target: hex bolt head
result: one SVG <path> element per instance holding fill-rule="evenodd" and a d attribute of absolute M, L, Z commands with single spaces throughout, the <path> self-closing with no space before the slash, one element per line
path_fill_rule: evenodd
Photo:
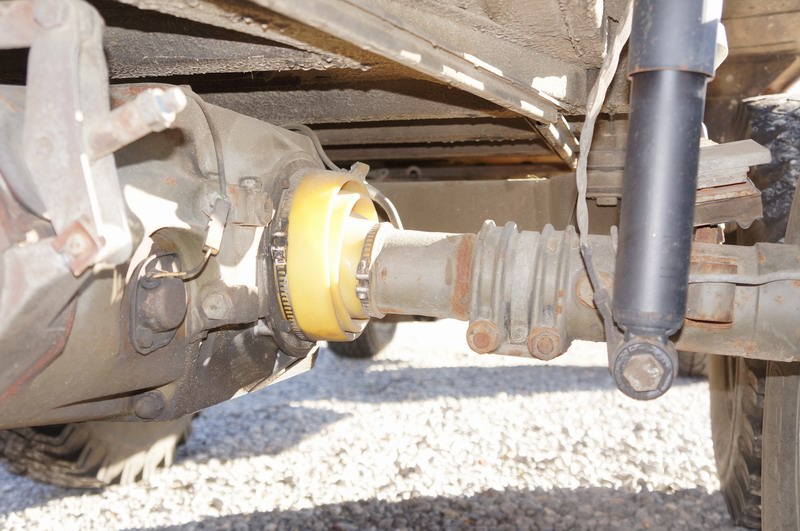
<path fill-rule="evenodd" d="M 70 235 L 67 240 L 65 248 L 66 252 L 71 256 L 78 257 L 85 253 L 89 247 L 89 242 L 87 241 L 87 237 L 80 233 L 77 232 Z"/>
<path fill-rule="evenodd" d="M 531 331 L 528 338 L 528 349 L 530 354 L 536 358 L 545 361 L 551 360 L 558 356 L 562 353 L 561 338 L 555 329 L 548 327 L 539 327 Z"/>
<path fill-rule="evenodd" d="M 660 382 L 664 374 L 664 368 L 652 354 L 638 354 L 631 356 L 624 369 L 623 374 L 629 385 L 637 392 L 645 392 L 657 389 Z"/>
<path fill-rule="evenodd" d="M 468 344 L 473 351 L 482 354 L 491 352 L 497 349 L 499 345 L 499 335 L 496 326 L 491 322 L 487 320 L 478 320 L 471 323 L 467 331 L 467 340 Z"/>
<path fill-rule="evenodd" d="M 215 291 L 206 296 L 203 300 L 202 305 L 202 309 L 207 318 L 214 320 L 223 320 L 229 318 L 232 307 L 231 301 L 226 293 Z"/>
<path fill-rule="evenodd" d="M 620 390 L 630 397 L 641 400 L 649 400 L 663 395 L 671 386 L 677 371 L 677 354 L 672 343 L 650 338 L 634 337 L 621 345 L 613 356 L 612 373 L 615 382 Z"/>
<path fill-rule="evenodd" d="M 151 391 L 135 397 L 133 407 L 135 415 L 140 418 L 146 420 L 150 420 L 155 418 L 163 412 L 166 406 L 164 398 L 161 392 L 157 391 Z"/>

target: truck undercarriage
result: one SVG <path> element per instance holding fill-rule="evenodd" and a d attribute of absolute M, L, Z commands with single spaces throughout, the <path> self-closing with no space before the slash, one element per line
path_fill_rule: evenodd
<path fill-rule="evenodd" d="M 472 351 L 550 360 L 564 353 L 575 338 L 607 342 L 611 376 L 622 393 L 644 401 L 665 395 L 677 374 L 681 352 L 717 355 L 711 364 L 712 400 L 736 401 L 738 379 L 756 378 L 766 390 L 758 442 L 764 466 L 786 470 L 777 477 L 759 477 L 759 498 L 737 504 L 753 486 L 725 476 L 739 464 L 730 452 L 742 433 L 714 433 L 723 488 L 737 522 L 775 528 L 797 525 L 800 469 L 797 398 L 800 394 L 800 200 L 795 199 L 797 150 L 773 140 L 796 126 L 797 99 L 741 100 L 790 88 L 800 74 L 796 22 L 800 8 L 788 2 L 673 2 L 608 0 L 435 2 L 336 0 L 97 0 L 11 0 L 0 4 L 0 354 L 0 425 L 7 458 L 21 453 L 9 441 L 34 439 L 35 429 L 88 421 L 183 422 L 195 412 L 312 368 L 320 341 L 353 342 L 378 318 L 457 318 L 469 322 L 466 341 Z M 760 139 L 757 110 L 767 108 L 782 129 L 769 140 Z M 775 168 L 768 178 L 758 168 Z"/>

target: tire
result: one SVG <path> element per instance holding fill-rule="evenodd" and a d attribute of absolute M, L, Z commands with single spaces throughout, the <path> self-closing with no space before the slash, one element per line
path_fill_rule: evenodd
<path fill-rule="evenodd" d="M 159 468 L 171 466 L 177 447 L 186 441 L 191 432 L 192 415 L 171 421 L 142 423 L 132 422 L 108 422 L 98 421 L 0 431 L 0 454 L 8 461 L 10 472 L 40 481 L 67 488 L 100 488 L 113 484 L 126 485 L 151 478 Z"/>
<path fill-rule="evenodd" d="M 782 363 L 713 356 L 709 360 L 709 381 L 711 392 L 712 435 L 722 491 L 735 523 L 755 528 L 776 529 L 800 529 L 800 363 Z M 773 161 L 769 164 L 756 167 L 751 173 L 751 178 L 761 190 L 764 207 L 764 220 L 740 234 L 739 243 L 748 244 L 756 241 L 783 242 L 790 244 L 800 244 L 800 199 L 795 192 L 800 172 L 800 96 L 775 95 L 747 100 L 744 107 L 752 138 L 771 149 Z"/>
<path fill-rule="evenodd" d="M 740 244 L 750 245 L 756 242 L 782 242 L 785 236 L 795 188 L 800 177 L 800 95 L 771 95 L 745 100 L 740 108 L 742 133 L 738 137 L 751 138 L 771 150 L 772 162 L 753 167 L 748 175 L 759 190 L 761 190 L 764 216 L 741 234 Z"/>
<path fill-rule="evenodd" d="M 764 529 L 800 529 L 800 437 L 797 432 L 800 425 L 800 364 L 769 362 L 767 366 L 766 393 L 764 425 L 763 460 L 762 464 L 763 482 L 762 516 Z"/>
<path fill-rule="evenodd" d="M 709 356 L 708 363 L 712 436 L 720 487 L 729 509 L 734 524 L 759 529 L 761 522 L 761 495 L 762 425 L 764 402 L 766 362 L 723 356 Z"/>
<path fill-rule="evenodd" d="M 691 377 L 706 377 L 708 374 L 707 363 L 708 355 L 703 353 L 697 353 L 682 351 L 678 351 L 678 357 L 679 365 L 678 372 L 680 376 Z"/>
<path fill-rule="evenodd" d="M 333 352 L 341 357 L 359 359 L 369 359 L 373 357 L 383 350 L 392 340 L 395 334 L 397 323 L 390 321 L 379 321 L 373 320 L 367 326 L 360 336 L 356 340 L 349 342 L 329 342 L 328 345 Z"/>

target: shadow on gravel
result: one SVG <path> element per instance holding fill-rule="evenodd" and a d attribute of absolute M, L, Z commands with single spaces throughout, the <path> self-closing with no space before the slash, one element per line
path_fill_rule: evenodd
<path fill-rule="evenodd" d="M 568 393 L 578 391 L 607 391 L 616 389 L 607 368 L 602 366 L 573 366 L 534 364 L 527 366 L 408 368 L 391 369 L 393 363 L 380 360 L 342 360 L 324 348 L 316 369 L 263 391 L 263 396 L 275 401 L 337 400 L 368 403 L 387 403 L 429 400 L 443 397 L 464 398 L 492 397 L 502 393 L 525 396 L 540 393 Z M 696 379 L 677 378 L 673 386 L 698 383 Z"/>
<path fill-rule="evenodd" d="M 483 367 L 393 368 L 394 364 L 383 360 L 361 361 L 340 359 L 326 349 L 314 370 L 258 392 L 210 408 L 196 420 L 193 434 L 186 445 L 179 448 L 176 461 L 206 462 L 215 458 L 223 462 L 243 456 L 280 454 L 349 415 L 311 404 L 300 406 L 292 403 L 325 400 L 375 404 L 430 400 L 442 397 L 465 398 L 491 397 L 501 394 L 523 396 L 541 393 L 563 393 L 615 389 L 607 368 L 534 364 L 527 366 Z M 482 506 L 517 504 L 533 504 L 536 519 L 558 510 L 564 499 L 583 499 L 587 507 L 597 508 L 597 503 L 612 503 L 617 497 L 628 501 L 641 495 L 602 488 L 576 489 L 558 489 L 547 492 L 490 491 L 467 498 L 421 498 L 396 503 L 368 500 L 292 512 L 237 515 L 203 522 L 202 528 L 211 528 L 252 524 L 256 529 L 275 522 L 278 529 L 289 528 L 306 529 L 325 521 L 319 529 L 353 529 L 370 525 L 400 527 L 403 521 L 420 528 L 478 525 L 493 528 L 504 523 L 519 527 L 511 517 L 499 515 Z M 58 488 L 13 475 L 0 469 L 0 516 L 45 504 L 52 500 L 84 494 L 81 490 Z M 679 378 L 674 385 L 694 384 L 698 380 Z M 700 500 L 710 499 L 708 494 L 688 490 Z M 671 495 L 657 494 L 665 500 L 683 496 L 680 492 Z M 623 527 L 642 527 L 625 519 Z M 374 521 L 366 513 L 383 516 Z M 397 518 L 397 524 L 390 523 L 383 518 Z M 358 527 L 349 526 L 348 521 L 359 521 Z M 14 490 L 15 496 L 2 495 Z M 514 511 L 514 519 L 521 513 Z"/>
<path fill-rule="evenodd" d="M 346 417 L 348 415 L 326 409 L 301 407 L 253 401 L 258 395 L 250 395 L 212 408 L 196 419 L 193 424 L 193 433 L 186 444 L 177 448 L 175 464 L 187 461 L 203 464 L 214 458 L 223 462 L 243 456 L 276 455 L 298 445 L 302 440 L 323 430 L 328 425 Z M 30 508 L 44 505 L 53 500 L 102 492 L 94 489 L 71 489 L 54 486 L 10 473 L 5 467 L 5 462 L 0 458 L 0 517 Z M 14 490 L 13 496 L 3 494 Z M 246 409 L 247 413 L 243 414 L 241 409 Z"/>
<path fill-rule="evenodd" d="M 669 493 L 644 491 L 636 493 L 620 489 L 597 487 L 583 487 L 575 489 L 559 488 L 550 490 L 538 489 L 530 491 L 507 490 L 503 491 L 490 490 L 466 497 L 419 497 L 397 502 L 390 502 L 373 499 L 340 503 L 299 510 L 227 515 L 182 525 L 154 529 L 184 530 L 207 529 L 309 530 L 412 529 L 468 529 L 481 528 L 495 530 L 540 529 L 734 529 L 724 509 L 724 503 L 719 493 L 710 494 L 703 489 L 686 489 Z"/>
<path fill-rule="evenodd" d="M 319 364 L 314 370 L 258 392 L 210 408 L 195 421 L 193 434 L 188 443 L 178 450 L 177 462 L 186 461 L 205 463 L 212 459 L 226 460 L 257 455 L 275 455 L 294 447 L 306 438 L 324 430 L 327 426 L 349 415 L 309 403 L 315 401 L 335 401 L 376 404 L 409 402 L 438 399 L 442 397 L 465 398 L 493 397 L 502 393 L 517 396 L 548 393 L 603 390 L 616 392 L 607 369 L 603 367 L 558 366 L 544 365 L 500 367 L 470 367 L 408 368 L 380 370 L 383 361 L 341 360 L 329 352 L 324 352 Z M 674 385 L 691 384 L 697 380 L 679 378 Z M 304 406 L 296 406 L 295 402 L 304 402 Z"/>
<path fill-rule="evenodd" d="M 256 405 L 244 405 L 248 412 L 244 415 L 240 409 L 215 407 L 194 421 L 192 436 L 187 443 L 178 449 L 175 462 L 187 461 L 205 463 L 212 459 L 218 459 L 223 462 L 233 459 L 258 455 L 276 455 L 296 446 L 306 438 L 320 432 L 327 426 L 344 418 L 349 415 L 322 408 L 313 408 L 290 406 L 283 404 L 267 403 Z M 229 404 L 242 406 L 242 402 L 238 400 Z"/>
<path fill-rule="evenodd" d="M 89 492 L 97 492 L 91 490 L 73 489 L 58 487 L 32 480 L 26 477 L 13 475 L 5 469 L 5 462 L 0 461 L 0 483 L 4 489 L 0 489 L 0 516 L 6 516 L 33 507 L 45 505 L 51 501 L 69 497 L 78 497 Z"/>

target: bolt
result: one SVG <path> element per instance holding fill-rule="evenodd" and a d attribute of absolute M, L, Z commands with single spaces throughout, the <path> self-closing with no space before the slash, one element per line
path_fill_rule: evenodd
<path fill-rule="evenodd" d="M 157 391 L 150 391 L 135 398 L 133 407 L 135 415 L 144 420 L 150 420 L 155 418 L 163 412 L 166 406 L 164 398 L 161 392 Z"/>
<path fill-rule="evenodd" d="M 70 256 L 77 257 L 83 255 L 86 251 L 88 247 L 88 243 L 84 235 L 76 232 L 70 235 L 69 236 L 66 242 L 65 249 Z"/>
<path fill-rule="evenodd" d="M 632 389 L 638 392 L 645 392 L 657 389 L 664 373 L 664 368 L 652 354 L 638 354 L 632 356 L 628 361 L 623 371 L 623 375 Z"/>
<path fill-rule="evenodd" d="M 520 343 L 524 341 L 526 337 L 526 333 L 525 329 L 517 328 L 512 331 L 512 340 L 517 343 Z"/>
<path fill-rule="evenodd" d="M 536 342 L 535 349 L 540 353 L 548 357 L 554 350 L 555 346 L 553 340 L 549 335 L 545 335 L 544 337 L 540 337 Z"/>
<path fill-rule="evenodd" d="M 594 309 L 596 305 L 594 301 L 594 291 L 588 276 L 584 274 L 579 279 L 576 285 L 576 291 L 578 299 L 584 306 Z M 598 274 L 602 287 L 606 289 L 609 292 L 613 291 L 613 283 L 612 276 L 608 273 L 600 271 Z"/>
<path fill-rule="evenodd" d="M 34 18 L 39 25 L 46 29 L 52 29 L 61 25 L 66 21 L 68 13 L 68 3 L 61 0 L 35 0 L 33 11 Z"/>
<path fill-rule="evenodd" d="M 157 89 L 153 89 L 152 92 L 154 101 L 159 109 L 163 114 L 164 121 L 171 124 L 175 119 L 175 115 L 183 110 L 187 104 L 187 98 L 184 92 L 179 87 L 172 87 L 164 91 Z"/>
<path fill-rule="evenodd" d="M 232 306 L 232 304 L 227 294 L 220 292 L 213 292 L 205 297 L 202 303 L 202 309 L 204 313 L 209 319 L 218 320 L 223 320 L 229 317 Z"/>
<path fill-rule="evenodd" d="M 256 188 L 258 182 L 255 178 L 251 178 L 250 177 L 242 179 L 241 178 L 240 184 L 242 187 L 248 190 L 252 190 Z"/>
<path fill-rule="evenodd" d="M 487 320 L 477 320 L 470 324 L 467 333 L 467 340 L 468 344 L 473 351 L 482 354 L 496 350 L 499 345 L 499 337 L 496 326 L 491 322 Z"/>
<path fill-rule="evenodd" d="M 561 340 L 559 335 L 553 328 L 547 327 L 540 327 L 531 331 L 528 340 L 528 349 L 531 355 L 536 358 L 541 360 L 548 361 L 558 356 L 561 352 Z"/>
<path fill-rule="evenodd" d="M 621 345 L 613 357 L 612 374 L 617 387 L 625 394 L 635 399 L 646 400 L 656 398 L 664 394 L 671 386 L 677 370 L 677 354 L 672 343 L 663 338 L 634 337 Z"/>

